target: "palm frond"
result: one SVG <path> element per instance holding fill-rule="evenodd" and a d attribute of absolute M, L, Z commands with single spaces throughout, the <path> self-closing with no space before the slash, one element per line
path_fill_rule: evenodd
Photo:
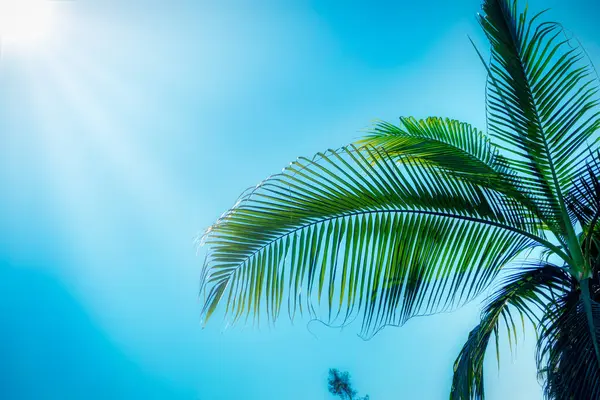
<path fill-rule="evenodd" d="M 538 315 L 545 310 L 547 302 L 552 301 L 555 295 L 562 296 L 565 290 L 570 286 L 571 278 L 561 267 L 546 263 L 538 266 L 525 268 L 516 273 L 509 276 L 502 284 L 500 289 L 492 295 L 482 312 L 481 321 L 469 334 L 468 338 L 454 364 L 453 382 L 450 396 L 452 400 L 485 399 L 483 369 L 486 350 L 492 334 L 496 337 L 496 354 L 499 363 L 499 330 L 501 325 L 505 325 L 510 343 L 517 340 L 517 330 L 514 313 L 524 323 L 527 317 L 534 325 L 538 323 Z"/>
<path fill-rule="evenodd" d="M 313 317 L 346 322 L 353 316 L 362 316 L 362 333 L 367 335 L 388 324 L 400 325 L 414 315 L 452 309 L 463 304 L 484 289 L 501 268 L 522 250 L 535 244 L 548 244 L 519 212 L 528 212 L 503 201 L 503 196 L 488 189 L 412 163 L 400 166 L 380 149 L 348 147 L 320 154 L 314 159 L 300 159 L 244 197 L 206 232 L 204 240 L 210 247 L 202 289 L 206 296 L 202 313 L 207 320 L 222 301 L 233 323 L 251 312 L 256 318 L 265 307 L 270 321 L 279 317 L 283 300 L 287 299 L 288 313 L 293 317 L 297 311 L 307 310 Z M 327 318 L 320 315 L 319 306 L 327 310 Z"/>
<path fill-rule="evenodd" d="M 549 399 L 570 399 L 579 400 L 600 398 L 600 366 L 597 359 L 594 343 L 600 341 L 600 304 L 591 301 L 591 310 L 593 329 L 590 329 L 586 308 L 582 294 L 579 290 L 572 290 L 553 303 L 542 321 L 537 353 L 538 368 L 545 383 L 544 387 L 545 397 Z"/>
<path fill-rule="evenodd" d="M 542 12 L 528 19 L 527 10 L 519 13 L 516 1 L 504 0 L 483 0 L 484 15 L 478 18 L 492 46 L 487 93 L 488 129 L 500 146 L 512 156 L 510 160 L 511 166 L 526 178 L 529 183 L 529 192 L 534 193 L 547 215 L 546 219 L 556 221 L 551 227 L 564 243 L 574 237 L 563 206 L 563 196 L 570 186 L 575 173 L 585 162 L 589 147 L 596 138 L 591 137 L 600 127 L 597 93 L 598 88 L 591 71 L 579 49 L 570 45 L 563 35 L 561 26 L 555 23 L 545 22 L 538 23 Z"/>
<path fill-rule="evenodd" d="M 565 198 L 566 205 L 573 222 L 577 222 L 586 234 L 590 231 L 596 230 L 596 225 L 600 216 L 600 182 L 598 178 L 600 175 L 600 164 L 598 161 L 598 157 L 591 158 L 589 163 L 585 165 L 585 169 L 574 180 Z"/>
<path fill-rule="evenodd" d="M 358 144 L 384 148 L 387 154 L 393 157 L 397 157 L 400 162 L 404 160 L 423 160 L 429 165 L 436 165 L 448 170 L 482 176 L 488 179 L 503 179 L 505 175 L 515 175 L 507 170 L 508 166 L 505 159 L 500 155 L 498 150 L 484 133 L 466 123 L 455 120 L 431 117 L 421 121 L 411 117 L 401 117 L 399 126 L 386 122 L 377 123 Z"/>
<path fill-rule="evenodd" d="M 400 163 L 415 162 L 441 169 L 450 174 L 482 185 L 502 193 L 530 210 L 533 223 L 543 225 L 544 214 L 529 194 L 528 186 L 510 166 L 507 160 L 485 134 L 469 124 L 455 120 L 432 117 L 423 120 L 401 117 L 399 126 L 386 122 L 379 122 L 358 144 L 383 148 L 386 152 Z"/>

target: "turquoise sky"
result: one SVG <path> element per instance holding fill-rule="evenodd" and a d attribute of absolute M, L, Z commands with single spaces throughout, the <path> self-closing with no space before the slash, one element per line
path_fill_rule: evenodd
<path fill-rule="evenodd" d="M 374 399 L 447 399 L 454 359 L 479 315 L 476 302 L 455 313 L 411 320 L 404 328 L 388 328 L 367 343 L 356 336 L 357 329 L 335 330 L 297 320 L 294 326 L 282 319 L 276 329 L 243 327 L 225 330 L 218 319 L 202 331 L 199 321 L 199 276 L 203 251 L 194 248 L 193 238 L 228 208 L 243 190 L 276 172 L 296 157 L 350 143 L 376 118 L 396 121 L 398 116 L 449 116 L 485 127 L 484 102 L 485 72 L 466 35 L 488 51 L 475 19 L 478 0 L 410 2 L 285 1 L 77 0 L 53 2 L 55 27 L 42 46 L 23 48 L 16 43 L 3 45 L 0 63 L 0 360 L 0 398 L 7 399 L 327 399 L 326 378 L 330 366 L 350 371 L 358 390 Z M 490 399 L 541 399 L 533 358 L 534 336 L 530 331 L 513 357 L 506 348 L 499 373 L 493 353 L 489 352 L 486 384 Z M 533 11 L 551 7 L 550 17 L 560 21 L 578 36 L 594 62 L 600 67 L 599 7 L 594 0 L 536 0 L 529 3 Z"/>

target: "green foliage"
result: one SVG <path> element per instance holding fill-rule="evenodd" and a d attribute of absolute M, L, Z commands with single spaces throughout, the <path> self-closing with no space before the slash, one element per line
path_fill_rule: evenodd
<path fill-rule="evenodd" d="M 537 358 L 538 363 L 541 367 L 539 373 L 546 383 L 545 388 L 545 394 L 547 398 L 556 399 L 595 399 L 600 398 L 600 372 L 594 347 L 589 345 L 600 336 L 600 305 L 592 300 L 593 330 L 589 329 L 588 321 L 582 292 L 576 291 L 565 292 L 557 301 L 552 302 L 542 322 L 541 336 L 538 343 Z"/>
<path fill-rule="evenodd" d="M 562 295 L 568 291 L 573 280 L 566 271 L 552 264 L 544 264 L 537 266 L 523 268 L 512 274 L 501 283 L 500 287 L 489 299 L 483 310 L 480 323 L 472 330 L 455 363 L 453 381 L 450 398 L 454 399 L 473 398 L 484 398 L 483 365 L 484 358 L 488 343 L 493 333 L 496 339 L 496 352 L 498 363 L 500 359 L 498 340 L 499 336 L 499 329 L 503 325 L 506 329 L 510 345 L 517 340 L 517 325 L 521 321 L 524 329 L 525 317 L 535 325 L 539 323 L 540 310 L 544 314 L 547 304 L 553 304 L 553 296 Z"/>
<path fill-rule="evenodd" d="M 516 218 L 520 205 L 502 206 L 506 196 L 448 174 L 410 164 L 400 166 L 380 148 L 364 147 L 359 149 L 351 147 L 320 154 L 314 159 L 299 159 L 280 174 L 268 179 L 211 227 L 206 240 L 213 250 L 205 283 L 211 285 L 204 311 L 208 318 L 224 296 L 226 311 L 232 313 L 234 322 L 250 310 L 257 317 L 264 306 L 271 320 L 277 319 L 286 294 L 288 311 L 292 315 L 303 306 L 316 318 L 312 303 L 326 302 L 330 324 L 340 317 L 344 323 L 356 313 L 362 313 L 363 334 L 368 335 L 387 324 L 400 325 L 412 316 L 455 308 L 476 296 L 494 277 L 500 268 L 521 251 L 535 244 L 536 225 Z"/>
<path fill-rule="evenodd" d="M 487 128 L 485 133 L 463 122 L 433 117 L 425 119 L 401 118 L 399 126 L 381 121 L 358 143 L 297 160 L 247 193 L 207 231 L 201 240 L 210 248 L 202 275 L 203 315 L 205 322 L 219 311 L 233 324 L 252 315 L 257 324 L 262 315 L 270 324 L 279 318 L 283 305 L 292 319 L 301 312 L 335 325 L 360 320 L 362 335 L 369 337 L 386 325 L 401 325 L 413 316 L 456 309 L 494 284 L 496 290 L 484 305 L 480 323 L 472 330 L 455 363 L 451 399 L 484 399 L 483 359 L 491 336 L 495 335 L 498 360 L 498 337 L 504 330 L 511 345 L 518 340 L 517 326 L 532 323 L 539 335 L 537 360 L 547 399 L 588 399 L 600 397 L 600 231 L 600 193 L 598 151 L 600 117 L 597 82 L 583 54 L 564 34 L 560 24 L 542 21 L 542 13 L 531 16 L 511 0 L 484 0 L 479 21 L 491 46 L 486 93 Z M 354 396 L 348 377 L 338 373 L 334 390 Z M 524 263 L 522 256 L 535 248 L 544 256 L 533 265 Z M 497 282 L 500 272 L 505 280 Z"/>
<path fill-rule="evenodd" d="M 330 369 L 328 379 L 328 389 L 330 393 L 338 397 L 343 400 L 370 400 L 369 394 L 363 397 L 357 397 L 357 391 L 353 388 L 350 380 L 350 376 L 348 372 L 341 372 L 336 369 Z"/>

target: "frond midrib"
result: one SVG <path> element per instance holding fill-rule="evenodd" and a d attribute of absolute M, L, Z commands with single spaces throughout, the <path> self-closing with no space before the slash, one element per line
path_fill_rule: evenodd
<path fill-rule="evenodd" d="M 573 226 L 566 209 L 564 199 L 556 171 L 552 155 L 549 149 L 545 130 L 539 114 L 539 107 L 529 81 L 530 77 L 524 66 L 519 42 L 515 36 L 515 33 L 511 24 L 512 18 L 506 15 L 505 8 L 500 6 L 504 22 L 509 33 L 518 63 L 519 71 L 523 77 L 524 88 L 527 92 L 532 104 L 532 110 L 536 126 L 539 130 L 552 179 L 552 183 L 554 187 L 563 222 L 566 232 L 555 232 L 556 237 L 560 240 L 560 234 L 566 234 L 567 241 L 566 246 L 569 253 L 570 262 L 567 262 L 575 272 L 582 272 L 585 267 L 583 258 L 580 251 L 576 234 Z M 578 271 L 581 267 L 582 271 Z"/>
<path fill-rule="evenodd" d="M 365 144 L 383 148 L 389 156 L 397 156 L 401 159 L 402 153 L 389 149 L 380 143 L 376 143 L 377 140 L 419 139 L 445 146 L 457 152 L 459 157 L 464 157 L 477 164 L 483 169 L 487 171 L 487 179 L 496 179 L 506 185 L 503 189 L 495 186 L 494 189 L 511 197 L 527 209 L 548 226 L 551 225 L 540 211 L 538 206 L 526 193 L 522 192 L 512 180 L 517 177 L 524 179 L 508 163 L 504 164 L 497 162 L 505 158 L 499 153 L 499 147 L 483 132 L 467 123 L 469 127 L 482 137 L 489 155 L 487 160 L 477 154 L 473 153 L 461 146 L 439 138 L 409 131 L 404 120 L 412 122 L 424 122 L 422 121 L 411 121 L 410 117 L 400 118 L 405 127 L 404 131 L 400 127 L 383 121 L 378 124 L 390 125 L 406 136 L 402 136 L 392 133 L 385 133 L 380 136 L 374 134 L 356 142 L 356 144 Z M 432 163 L 432 165 L 452 174 L 462 175 L 465 171 L 458 171 L 430 160 L 426 157 L 418 156 L 413 158 L 423 158 Z M 426 121 L 433 119 L 447 123 L 466 124 L 457 120 L 445 119 L 438 117 L 429 117 Z M 413 157 L 409 153 L 406 157 Z M 508 171 L 501 171 L 502 167 Z"/>
<path fill-rule="evenodd" d="M 547 240 L 524 230 L 494 221 L 479 218 L 456 214 L 425 210 L 411 209 L 400 210 L 394 209 L 386 209 L 384 210 L 363 210 L 340 214 L 309 222 L 288 231 L 265 243 L 248 255 L 243 257 L 245 259 L 239 262 L 237 266 L 232 266 L 230 277 L 249 260 L 256 256 L 262 251 L 275 243 L 284 239 L 294 234 L 299 231 L 334 220 L 362 215 L 375 214 L 410 214 L 427 215 L 466 221 L 495 227 L 518 234 L 552 250 L 566 262 L 568 257 L 560 248 Z M 211 240 L 207 237 L 207 244 Z"/>

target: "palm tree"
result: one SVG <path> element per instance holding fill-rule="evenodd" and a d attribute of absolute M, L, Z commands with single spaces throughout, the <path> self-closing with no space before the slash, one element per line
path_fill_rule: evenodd
<path fill-rule="evenodd" d="M 531 321 L 538 333 L 537 362 L 547 399 L 600 399 L 600 223 L 600 192 L 597 132 L 600 128 L 596 82 L 581 50 L 571 44 L 559 24 L 541 21 L 543 12 L 531 17 L 511 0 L 483 0 L 483 14 L 477 17 L 491 45 L 487 85 L 487 134 L 463 122 L 439 118 L 401 118 L 398 125 L 380 122 L 358 143 L 297 160 L 247 193 L 202 236 L 210 251 L 202 274 L 203 318 L 207 321 L 219 306 L 232 323 L 251 314 L 256 322 L 263 314 L 270 323 L 279 317 L 284 301 L 291 319 L 301 311 L 331 324 L 346 324 L 358 318 L 363 336 L 370 336 L 386 325 L 401 325 L 414 316 L 456 309 L 491 287 L 494 293 L 484 303 L 480 323 L 472 330 L 455 363 L 450 399 L 484 398 L 483 359 L 491 337 L 505 332 L 516 339 L 518 319 Z"/>

